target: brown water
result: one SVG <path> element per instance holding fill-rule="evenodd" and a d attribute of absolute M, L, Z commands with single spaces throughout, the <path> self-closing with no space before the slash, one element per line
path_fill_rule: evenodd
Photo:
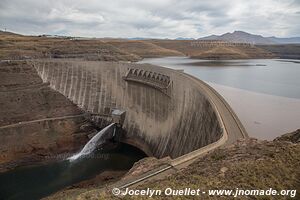
<path fill-rule="evenodd" d="M 283 134 L 284 133 L 293 131 L 300 128 L 300 99 L 283 97 L 271 95 L 249 91 L 230 87 L 212 83 L 208 83 L 213 87 L 229 102 L 231 106 L 238 115 L 247 131 L 251 137 L 262 139 L 271 140 Z"/>

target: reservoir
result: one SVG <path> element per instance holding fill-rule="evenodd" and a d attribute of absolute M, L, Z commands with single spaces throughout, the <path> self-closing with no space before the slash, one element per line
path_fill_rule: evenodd
<path fill-rule="evenodd" d="M 299 76 L 300 72 L 300 62 L 296 60 L 260 59 L 238 60 L 206 60 L 192 59 L 185 57 L 166 57 L 162 58 L 146 58 L 139 63 L 149 63 L 175 69 L 179 69 L 208 83 L 222 95 L 234 110 L 244 125 L 250 137 L 255 137 L 261 139 L 271 140 L 278 136 L 290 131 L 300 128 L 300 80 Z"/>

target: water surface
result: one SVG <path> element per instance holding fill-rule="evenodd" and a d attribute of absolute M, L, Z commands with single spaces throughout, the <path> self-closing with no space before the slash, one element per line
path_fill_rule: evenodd
<path fill-rule="evenodd" d="M 300 62 L 296 60 L 260 59 L 238 60 L 206 60 L 190 59 L 186 57 L 166 57 L 164 58 L 150 58 L 142 60 L 140 63 L 149 63 L 175 69 L 183 69 L 185 73 L 192 75 L 208 83 L 221 94 L 230 105 L 236 113 L 251 137 L 270 140 L 285 133 L 293 131 L 300 128 Z"/>
<path fill-rule="evenodd" d="M 237 60 L 214 60 L 216 61 L 206 60 L 190 59 L 186 57 L 167 57 L 165 58 L 151 58 L 142 60 L 141 63 L 148 63 L 178 69 L 184 69 L 185 72 L 195 76 L 205 81 L 241 89 L 268 94 L 292 98 L 300 98 L 300 63 L 295 60 L 261 59 Z"/>
<path fill-rule="evenodd" d="M 129 145 L 121 144 L 121 146 L 115 149 L 107 151 L 103 150 L 99 150 L 87 157 L 70 162 L 69 160 L 62 160 L 58 162 L 37 166 L 23 167 L 18 168 L 5 173 L 0 174 L 0 200 L 30 200 L 39 199 L 70 185 L 92 178 L 100 173 L 108 170 L 110 171 L 129 170 L 137 160 L 138 161 L 146 155 L 138 149 Z"/>

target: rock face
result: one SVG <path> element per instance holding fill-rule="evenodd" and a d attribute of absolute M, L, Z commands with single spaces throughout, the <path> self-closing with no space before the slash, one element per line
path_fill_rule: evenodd
<path fill-rule="evenodd" d="M 0 111 L 0 124 L 1 126 L 14 123 L 38 119 L 68 115 L 77 115 L 82 112 L 62 95 L 52 90 L 47 83 L 43 83 L 33 67 L 24 62 L 2 62 L 0 65 L 0 77 L 4 77 L 0 81 L 1 94 L 0 99 L 2 107 Z"/>
<path fill-rule="evenodd" d="M 92 129 L 86 132 L 80 130 L 80 126 L 87 123 L 80 109 L 61 94 L 51 89 L 47 83 L 43 83 L 33 67 L 24 62 L 10 61 L 12 62 L 0 62 L 0 121 L 0 137 L 1 141 L 0 146 L 0 170 L 4 170 L 8 167 L 13 167 L 20 164 L 45 159 L 46 156 L 50 157 L 57 154 L 76 150 L 88 140 L 86 135 L 96 130 Z"/>
<path fill-rule="evenodd" d="M 121 141 L 134 145 L 143 150 L 150 155 L 160 158 L 166 156 L 174 158 L 190 152 L 220 139 L 222 135 L 222 130 L 218 116 L 214 107 L 198 83 L 176 71 L 150 65 L 141 65 L 120 63 L 65 61 L 37 60 L 31 62 L 42 78 L 44 82 L 49 82 L 51 87 L 64 95 L 84 110 L 94 113 L 105 115 L 109 114 L 113 108 L 119 108 L 126 111 L 126 117 L 122 128 L 126 131 L 125 137 Z"/>

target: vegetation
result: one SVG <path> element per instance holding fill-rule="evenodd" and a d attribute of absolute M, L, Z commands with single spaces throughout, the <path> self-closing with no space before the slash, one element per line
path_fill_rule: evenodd
<path fill-rule="evenodd" d="M 257 189 L 266 190 L 270 188 L 278 190 L 288 189 L 300 191 L 300 143 L 293 143 L 291 139 L 299 136 L 299 131 L 291 135 L 282 137 L 273 141 L 260 141 L 252 139 L 241 141 L 234 145 L 225 148 L 219 149 L 208 155 L 199 159 L 187 167 L 178 172 L 158 181 L 151 181 L 146 183 L 141 186 L 138 186 L 134 189 L 144 189 L 149 188 L 154 189 L 163 190 L 169 187 L 176 189 L 182 189 L 187 187 L 191 188 L 204 190 L 215 189 Z M 112 195 L 110 189 L 105 192 L 99 190 L 94 190 L 80 194 L 76 199 L 120 199 Z M 193 199 L 193 196 L 156 196 L 155 199 Z M 273 196 L 241 196 L 234 199 L 275 199 Z M 121 199 L 149 199 L 145 196 L 126 196 Z M 220 196 L 214 196 L 202 195 L 197 199 L 220 199 Z M 288 196 L 276 196 L 277 199 L 293 199 Z M 234 197 L 222 197 L 226 199 L 231 199 Z M 298 199 L 299 194 L 294 199 Z"/>

